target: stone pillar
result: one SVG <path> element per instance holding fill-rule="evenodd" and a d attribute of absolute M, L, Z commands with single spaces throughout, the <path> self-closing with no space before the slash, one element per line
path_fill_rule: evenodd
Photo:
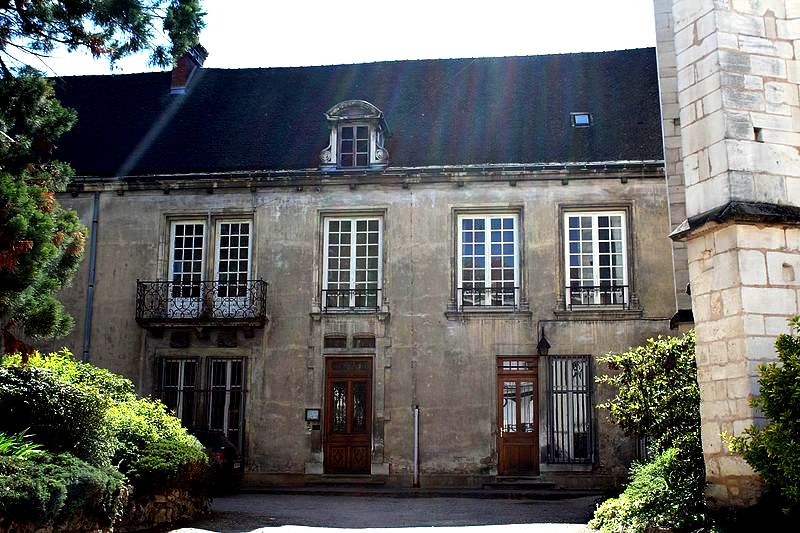
<path fill-rule="evenodd" d="M 687 243 L 693 312 L 696 325 L 698 374 L 701 391 L 702 434 L 709 494 L 713 505 L 751 504 L 761 493 L 761 482 L 744 461 L 729 454 L 719 435 L 724 432 L 737 434 L 759 418 L 746 400 L 757 393 L 758 363 L 775 359 L 774 338 L 786 329 L 786 319 L 797 313 L 800 294 L 800 173 L 800 0 L 655 0 L 657 28 L 672 25 L 679 109 L 679 119 L 687 218 L 673 233 L 673 238 Z M 664 4 L 671 3 L 671 21 Z"/>
<path fill-rule="evenodd" d="M 654 0 L 656 23 L 657 56 L 661 105 L 665 168 L 669 206 L 670 228 L 674 229 L 686 218 L 685 187 L 681 148 L 680 123 L 680 109 L 678 99 L 676 59 L 673 28 L 672 9 L 673 0 Z M 676 310 L 691 310 L 691 302 L 686 290 L 689 281 L 687 247 L 685 242 L 673 241 L 673 265 L 676 295 Z"/>

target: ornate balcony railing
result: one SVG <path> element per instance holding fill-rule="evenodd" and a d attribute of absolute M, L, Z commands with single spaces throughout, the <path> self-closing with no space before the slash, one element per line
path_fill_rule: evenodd
<path fill-rule="evenodd" d="M 323 312 L 367 312 L 376 311 L 381 308 L 382 300 L 382 289 L 378 288 L 357 288 L 333 289 L 327 288 L 321 290 L 321 300 Z"/>
<path fill-rule="evenodd" d="M 235 282 L 205 281 L 194 283 L 182 283 L 162 280 L 150 281 L 137 280 L 136 321 L 142 326 L 151 327 L 184 325 L 191 326 L 214 325 L 235 325 L 260 327 L 266 323 L 267 314 L 266 305 L 266 293 L 267 283 L 260 279 Z"/>
<path fill-rule="evenodd" d="M 479 287 L 469 288 L 457 287 L 457 303 L 460 311 L 476 308 L 488 308 L 521 309 L 520 287 Z"/>
<path fill-rule="evenodd" d="M 629 287 L 626 285 L 607 285 L 605 286 L 574 286 L 565 288 L 565 303 L 568 310 L 590 306 L 600 306 L 613 307 L 621 309 L 629 309 Z"/>

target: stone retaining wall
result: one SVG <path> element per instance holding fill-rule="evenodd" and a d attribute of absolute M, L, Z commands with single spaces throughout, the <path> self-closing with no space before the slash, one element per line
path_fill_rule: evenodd
<path fill-rule="evenodd" d="M 42 524 L 14 522 L 6 523 L 0 519 L 0 533 L 48 533 L 80 531 L 93 533 L 130 532 L 143 530 L 178 522 L 197 519 L 210 513 L 208 496 L 193 496 L 187 490 L 175 489 L 153 496 L 143 501 L 138 501 L 134 498 L 128 499 L 131 490 L 127 488 L 120 497 L 127 501 L 122 517 L 111 527 L 103 527 L 98 524 L 96 519 L 84 516 L 82 513 L 78 513 L 65 522 L 57 524 Z"/>

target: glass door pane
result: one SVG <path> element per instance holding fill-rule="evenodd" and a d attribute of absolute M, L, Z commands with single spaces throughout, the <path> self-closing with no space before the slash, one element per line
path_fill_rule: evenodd
<path fill-rule="evenodd" d="M 535 424 L 535 387 L 533 382 L 518 382 L 520 397 L 520 418 L 519 431 L 524 432 L 532 432 L 536 431 Z"/>
<path fill-rule="evenodd" d="M 517 391 L 516 382 L 512 381 L 505 381 L 503 384 L 503 432 L 513 432 L 517 431 Z"/>

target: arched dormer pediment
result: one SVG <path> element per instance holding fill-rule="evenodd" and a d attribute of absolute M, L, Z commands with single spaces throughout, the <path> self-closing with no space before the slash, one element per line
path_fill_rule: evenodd
<path fill-rule="evenodd" d="M 389 132 L 382 110 L 365 100 L 347 100 L 334 105 L 325 114 L 330 130 L 330 143 L 320 154 L 321 170 L 383 170 L 388 164 L 388 153 L 384 146 L 384 141 Z"/>

